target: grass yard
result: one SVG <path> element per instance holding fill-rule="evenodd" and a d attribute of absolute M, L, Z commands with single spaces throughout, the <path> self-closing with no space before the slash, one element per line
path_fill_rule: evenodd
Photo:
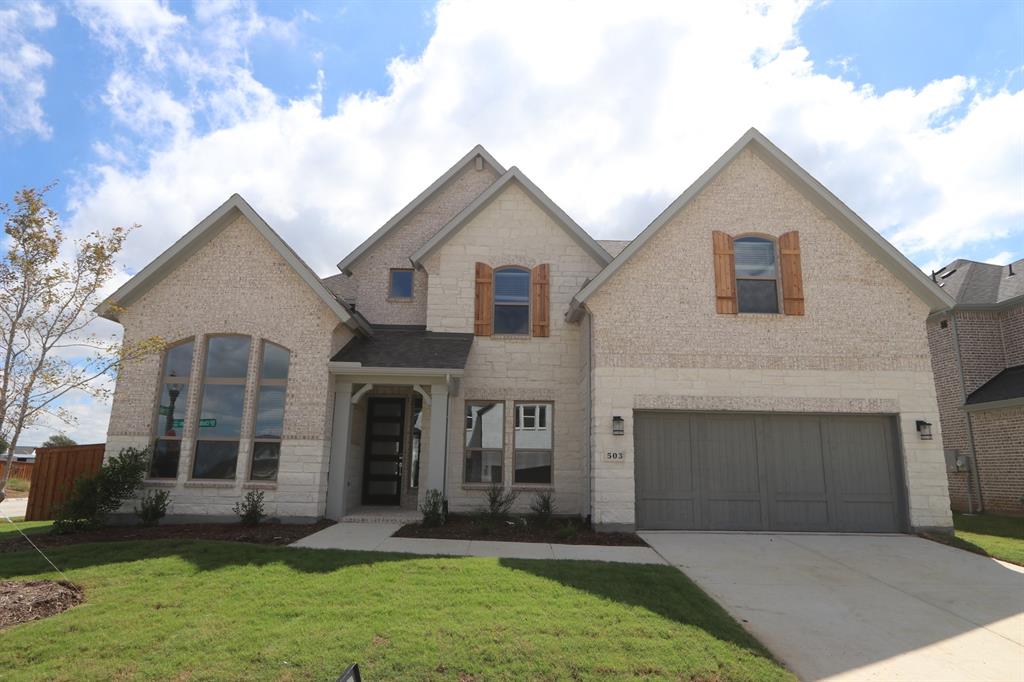
<path fill-rule="evenodd" d="M 160 540 L 76 545 L 49 550 L 50 557 L 86 592 L 86 603 L 54 617 L 13 627 L 0 634 L 0 667 L 6 679 L 333 679 L 352 662 L 358 662 L 366 680 L 566 680 L 571 679 L 794 680 L 758 643 L 697 587 L 672 567 L 588 562 L 426 557 L 302 549 L 221 542 Z M 0 555 L 0 579 L 56 578 L 36 553 L 17 552 Z"/>
<path fill-rule="evenodd" d="M 27 535 L 47 532 L 52 525 L 53 521 L 25 521 L 21 518 L 11 518 L 17 525 L 17 527 L 6 519 L 0 516 L 0 541 L 11 539 L 19 535 L 18 527 Z"/>
<path fill-rule="evenodd" d="M 954 513 L 955 537 L 945 539 L 948 544 L 1020 565 L 1024 565 L 1024 518 L 989 515 L 970 515 Z"/>

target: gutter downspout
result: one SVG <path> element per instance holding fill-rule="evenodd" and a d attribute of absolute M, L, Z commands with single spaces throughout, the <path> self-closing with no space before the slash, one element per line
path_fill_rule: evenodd
<path fill-rule="evenodd" d="M 984 510 L 980 482 L 976 469 L 976 452 L 970 413 L 963 410 L 970 458 L 967 473 L 967 493 L 970 513 L 980 513 Z M 954 350 L 956 358 L 959 377 L 961 398 L 961 410 L 967 399 L 965 378 L 959 339 L 956 311 L 951 309 L 949 317 L 952 326 Z M 976 490 L 978 502 L 976 511 L 972 498 L 972 486 Z"/>

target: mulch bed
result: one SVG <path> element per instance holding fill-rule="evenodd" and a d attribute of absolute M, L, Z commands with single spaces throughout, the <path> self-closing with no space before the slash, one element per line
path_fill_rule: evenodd
<path fill-rule="evenodd" d="M 292 524 L 266 523 L 255 526 L 243 526 L 237 523 L 197 524 L 171 524 L 152 527 L 128 526 L 112 526 L 98 530 L 60 535 L 49 533 L 36 533 L 29 536 L 36 545 L 42 548 L 49 548 L 83 543 L 117 541 L 165 539 L 213 540 L 280 545 L 287 545 L 333 524 L 333 521 L 321 521 L 313 524 Z M 26 550 L 32 548 L 23 537 L 17 535 L 8 540 L 0 541 L 0 553 Z"/>
<path fill-rule="evenodd" d="M 81 589 L 74 584 L 64 581 L 0 581 L 0 630 L 17 624 L 41 619 L 67 610 L 84 601 L 84 595 Z"/>
<path fill-rule="evenodd" d="M 647 546 L 639 536 L 632 533 L 612 533 L 596 532 L 579 519 L 553 519 L 545 526 L 530 520 L 515 518 L 504 521 L 488 521 L 478 516 L 458 515 L 449 515 L 445 525 L 438 527 L 425 527 L 418 523 L 406 524 L 395 533 L 394 537 L 543 543 L 582 545 L 625 546 Z"/>

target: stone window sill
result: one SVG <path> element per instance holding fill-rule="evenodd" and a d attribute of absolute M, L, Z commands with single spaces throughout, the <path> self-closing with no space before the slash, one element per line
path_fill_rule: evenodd
<path fill-rule="evenodd" d="M 177 483 L 176 479 L 147 479 L 143 481 L 143 487 L 162 488 L 175 488 Z"/>
<path fill-rule="evenodd" d="M 469 490 L 482 491 L 490 489 L 492 484 L 488 483 L 463 483 L 461 486 L 463 490 Z"/>
<path fill-rule="evenodd" d="M 189 480 L 184 483 L 184 487 L 189 488 L 211 488 L 230 489 L 235 487 L 234 481 L 193 480 Z"/>
<path fill-rule="evenodd" d="M 530 492 L 554 492 L 555 488 L 554 484 L 517 484 L 513 483 L 512 488 L 517 491 Z"/>
<path fill-rule="evenodd" d="M 277 482 L 267 482 L 250 481 L 243 483 L 242 488 L 246 490 L 277 490 Z"/>
<path fill-rule="evenodd" d="M 410 303 L 415 301 L 415 297 L 389 297 L 385 298 L 387 302 L 396 303 Z"/>
<path fill-rule="evenodd" d="M 532 335 L 528 334 L 492 334 L 490 338 L 498 340 L 527 342 L 533 339 Z"/>

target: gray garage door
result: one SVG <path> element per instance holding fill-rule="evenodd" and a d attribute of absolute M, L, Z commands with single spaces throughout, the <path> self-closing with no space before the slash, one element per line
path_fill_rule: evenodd
<path fill-rule="evenodd" d="M 719 414 L 668 412 L 637 412 L 635 419 L 637 525 L 644 529 L 900 532 L 905 530 L 903 489 L 897 453 L 894 419 L 880 416 Z"/>

